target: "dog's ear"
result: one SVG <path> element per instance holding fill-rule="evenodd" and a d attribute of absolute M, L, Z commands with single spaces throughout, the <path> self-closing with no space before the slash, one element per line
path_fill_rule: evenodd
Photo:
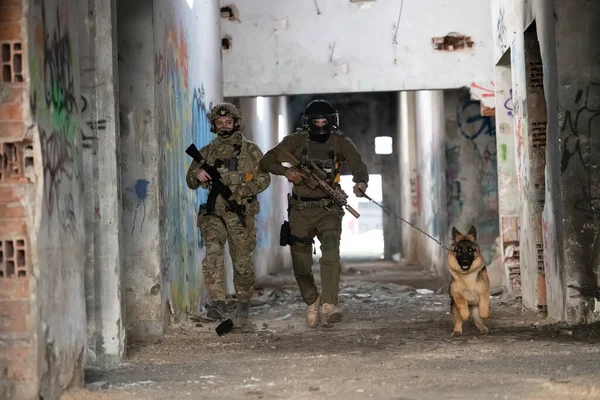
<path fill-rule="evenodd" d="M 474 241 L 474 243 L 477 239 L 477 231 L 475 227 L 473 226 L 472 225 L 467 235 L 472 237 L 472 241 Z"/>
<path fill-rule="evenodd" d="M 462 236 L 462 234 L 457 230 L 455 226 L 453 226 L 452 229 L 452 238 L 453 242 L 457 242 L 457 237 Z"/>

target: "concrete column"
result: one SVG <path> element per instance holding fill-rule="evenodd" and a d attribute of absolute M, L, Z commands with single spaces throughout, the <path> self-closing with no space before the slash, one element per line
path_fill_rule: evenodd
<path fill-rule="evenodd" d="M 121 191 L 119 132 L 118 85 L 116 36 L 117 30 L 116 21 L 116 0 L 95 0 L 95 33 L 93 37 L 96 50 L 96 107 L 94 121 L 103 120 L 104 130 L 97 140 L 96 159 L 97 166 L 94 171 L 93 183 L 95 191 L 94 202 L 94 255 L 96 316 L 96 350 L 99 364 L 111 365 L 121 361 L 125 351 L 125 337 L 122 290 L 122 261 L 121 212 L 122 208 Z"/>
<path fill-rule="evenodd" d="M 521 298 L 521 282 L 519 248 L 519 194 L 515 155 L 516 150 L 514 134 L 514 113 L 515 103 L 513 97 L 511 65 L 499 65 L 495 67 L 496 129 L 496 143 L 499 209 L 500 243 L 503 271 L 503 282 L 509 294 L 517 298 Z"/>
<path fill-rule="evenodd" d="M 418 222 L 420 202 L 420 176 L 417 171 L 417 164 L 418 160 L 415 103 L 415 92 L 398 92 L 398 133 L 399 140 L 396 141 L 396 148 L 399 152 L 400 156 L 401 204 L 401 215 L 405 220 L 414 224 Z M 402 255 L 405 260 L 410 263 L 416 262 L 418 251 L 417 244 L 419 240 L 417 236 L 422 234 L 406 224 L 401 224 L 402 251 Z"/>
<path fill-rule="evenodd" d="M 98 169 L 96 157 L 98 134 L 99 130 L 96 123 L 89 125 L 81 123 L 83 177 L 89 183 L 84 186 L 84 208 L 86 239 L 85 246 L 86 250 L 85 277 L 86 312 L 88 328 L 88 363 L 96 364 L 96 304 L 98 300 L 95 293 L 95 214 L 94 209 L 96 202 L 96 186 L 94 182 Z M 95 9 L 94 1 L 82 2 L 78 8 L 79 24 L 79 59 L 81 72 L 81 115 L 82 121 L 93 122 L 96 114 L 96 50 L 94 38 L 95 30 L 95 21 L 93 16 Z"/>
<path fill-rule="evenodd" d="M 562 196 L 552 196 L 553 204 L 547 204 L 544 216 L 546 223 L 552 224 L 547 229 L 550 233 L 544 235 L 552 238 L 557 230 L 553 227 L 562 223 L 563 233 L 549 244 L 558 248 L 564 247 L 564 278 L 559 270 L 553 267 L 546 273 L 552 273 L 552 298 L 566 303 L 565 314 L 568 322 L 587 322 L 600 317 L 600 302 L 594 299 L 593 290 L 598 288 L 600 281 L 600 227 L 600 145 L 600 73 L 600 58 L 594 36 L 600 21 L 600 5 L 596 2 L 573 2 L 565 0 L 554 0 L 554 11 L 549 6 L 538 11 L 546 21 L 537 28 L 544 33 L 555 23 L 556 47 L 556 76 L 552 70 L 545 76 L 547 84 L 552 85 L 557 81 L 558 85 L 557 97 L 551 96 L 548 100 L 548 135 L 553 141 L 547 150 L 549 165 L 545 168 L 549 175 L 546 180 L 553 195 L 561 186 Z M 547 35 L 541 43 L 542 49 L 547 51 L 549 65 L 553 62 L 552 35 Z M 550 206 L 560 205 L 562 199 L 562 213 Z M 554 105 L 558 105 L 558 121 L 555 116 Z M 571 285 L 584 289 L 567 288 Z M 559 173 L 557 163 L 561 160 Z M 561 142 L 556 141 L 558 134 Z M 564 244 L 559 237 L 564 237 Z"/>
<path fill-rule="evenodd" d="M 153 24 L 153 0 L 143 0 L 135 2 L 118 2 L 118 45 L 120 57 L 119 68 L 119 102 L 121 118 L 120 153 L 123 197 L 121 233 L 123 240 L 123 260 L 127 332 L 134 337 L 163 334 L 163 320 L 169 318 L 162 306 L 164 292 L 161 288 L 159 214 L 158 203 L 159 188 L 158 181 L 159 171 L 158 166 L 159 148 L 157 131 L 155 127 L 156 112 L 155 101 L 155 80 L 150 78 L 154 76 L 154 36 L 147 34 L 147 28 Z"/>
<path fill-rule="evenodd" d="M 417 225 L 439 241 L 447 242 L 444 236 L 446 231 L 446 216 L 445 205 L 446 189 L 445 160 L 444 99 L 444 91 L 420 91 L 416 93 L 417 135 L 418 173 L 420 177 L 420 195 L 421 209 Z M 444 250 L 439 245 L 429 238 L 420 233 L 418 241 L 418 262 L 433 272 L 443 277 L 446 273 Z"/>
<path fill-rule="evenodd" d="M 253 255 L 253 262 L 258 280 L 273 272 L 279 271 L 292 261 L 287 261 L 289 250 L 278 245 L 279 241 L 279 233 L 281 224 L 286 217 L 287 198 L 286 196 L 288 184 L 285 178 L 271 175 L 272 182 L 269 188 L 259 195 L 260 207 L 261 211 L 257 217 L 257 245 Z M 238 101 L 243 113 L 244 135 L 259 146 L 264 153 L 276 145 L 279 140 L 279 135 L 287 135 L 287 102 L 285 97 L 265 97 L 261 98 L 243 98 Z"/>

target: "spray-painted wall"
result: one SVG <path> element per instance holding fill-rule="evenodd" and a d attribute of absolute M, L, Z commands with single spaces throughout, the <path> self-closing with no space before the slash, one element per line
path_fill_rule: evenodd
<path fill-rule="evenodd" d="M 185 174 L 192 160 L 183 152 L 191 142 L 199 148 L 209 143 L 213 136 L 206 115 L 213 104 L 221 100 L 220 25 L 218 1 L 190 2 L 183 0 L 163 0 L 154 3 L 154 76 L 156 87 L 156 127 L 159 137 L 160 152 L 158 161 L 159 171 L 157 184 L 159 188 L 159 229 L 163 235 L 161 242 L 161 262 L 165 297 L 177 317 L 187 310 L 194 311 L 201 298 L 202 281 L 201 260 L 204 254 L 204 244 L 197 228 L 195 216 L 200 204 L 206 199 L 207 192 L 202 190 L 192 191 L 186 185 Z"/>
<path fill-rule="evenodd" d="M 477 0 L 431 0 L 427 2 L 415 2 L 392 0 L 379 0 L 375 2 L 323 1 L 240 0 L 236 1 L 221 0 L 221 6 L 232 6 L 235 17 L 222 22 L 222 36 L 231 38 L 230 49 L 223 53 L 224 77 L 224 91 L 226 96 L 245 96 L 320 93 L 337 93 L 452 88 L 487 83 L 493 78 L 490 15 L 489 2 Z M 468 37 L 442 39 L 441 47 L 454 44 L 455 50 L 436 50 L 431 40 L 457 32 Z"/>
<path fill-rule="evenodd" d="M 81 112 L 82 107 L 78 39 L 78 9 L 69 4 L 55 0 L 29 2 L 28 29 L 31 115 L 33 119 L 30 132 L 34 145 L 34 157 L 36 161 L 37 188 L 32 198 L 30 228 L 36 235 L 32 243 L 33 272 L 36 278 L 37 313 L 39 320 L 37 343 L 41 381 L 41 393 L 46 399 L 59 396 L 61 387 L 65 387 L 72 381 L 78 382 L 84 361 L 86 338 L 86 324 L 84 291 L 85 239 L 83 207 Z"/>
<path fill-rule="evenodd" d="M 520 206 L 521 269 L 523 281 L 523 303 L 532 308 L 546 303 L 549 317 L 576 322 L 597 318 L 598 304 L 590 294 L 568 286 L 596 288 L 599 280 L 596 238 L 600 229 L 595 216 L 598 212 L 594 206 L 597 190 L 593 182 L 598 180 L 597 171 L 594 167 L 598 162 L 595 149 L 599 129 L 595 121 L 600 105 L 594 89 L 600 77 L 592 31 L 597 25 L 598 5 L 590 2 L 571 2 L 562 0 L 523 2 L 512 0 L 496 0 L 491 3 L 494 32 L 494 59 L 498 60 L 510 49 L 512 75 L 516 158 Z"/>
<path fill-rule="evenodd" d="M 445 237 L 447 244 L 451 239 L 451 230 L 453 226 L 465 234 L 473 224 L 477 229 L 479 245 L 486 263 L 490 265 L 494 256 L 493 252 L 495 241 L 499 234 L 498 206 L 497 167 L 496 132 L 494 118 L 482 116 L 480 102 L 471 100 L 468 89 L 445 91 L 444 97 L 446 118 L 446 176 L 447 192 L 446 199 L 447 221 Z"/>

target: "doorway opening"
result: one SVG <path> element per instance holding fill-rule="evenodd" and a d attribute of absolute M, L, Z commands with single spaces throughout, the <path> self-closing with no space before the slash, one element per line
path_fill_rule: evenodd
<path fill-rule="evenodd" d="M 342 230 L 340 246 L 340 254 L 343 259 L 358 260 L 384 260 L 384 246 L 383 213 L 382 209 L 365 198 L 358 198 L 353 195 L 354 182 L 351 175 L 342 175 L 340 181 L 341 189 L 348 194 L 348 205 L 354 208 L 361 216 L 357 219 L 347 211 L 342 220 Z M 374 200 L 380 203 L 383 201 L 382 178 L 381 174 L 370 174 L 368 194 Z M 316 253 L 314 257 L 321 258 L 320 242 L 315 238 Z"/>

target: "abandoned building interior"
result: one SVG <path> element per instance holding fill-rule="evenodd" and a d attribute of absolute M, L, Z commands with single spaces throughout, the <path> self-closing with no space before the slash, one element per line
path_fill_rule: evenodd
<path fill-rule="evenodd" d="M 265 398 L 434 398 L 583 399 L 600 398 L 600 241 L 600 47 L 600 2 L 579 0 L 289 0 L 0 0 L 0 161 L 0 399 Z M 213 322 L 203 317 L 207 298 L 201 264 L 207 248 L 196 224 L 196 213 L 209 192 L 186 187 L 187 145 L 205 146 L 214 138 L 206 113 L 225 99 L 243 111 L 243 134 L 266 152 L 297 129 L 306 104 L 320 98 L 330 101 L 340 113 L 340 130 L 355 143 L 370 171 L 368 194 L 387 209 L 352 194 L 351 174 L 342 176 L 341 184 L 361 218 L 345 214 L 340 247 L 343 267 L 340 298 L 345 320 L 330 329 L 305 327 L 304 306 L 294 279 L 289 247 L 279 246 L 280 225 L 287 217 L 288 180 L 274 174 L 269 188 L 261 194 L 253 264 L 258 280 L 250 314 L 253 332 L 218 336 Z M 452 337 L 446 246 L 451 244 L 453 226 L 465 234 L 474 225 L 491 284 L 490 335 L 484 336 L 466 322 L 463 337 Z M 228 303 L 235 305 L 232 264 L 226 259 Z M 314 271 L 318 282 L 320 249 L 316 243 Z"/>

